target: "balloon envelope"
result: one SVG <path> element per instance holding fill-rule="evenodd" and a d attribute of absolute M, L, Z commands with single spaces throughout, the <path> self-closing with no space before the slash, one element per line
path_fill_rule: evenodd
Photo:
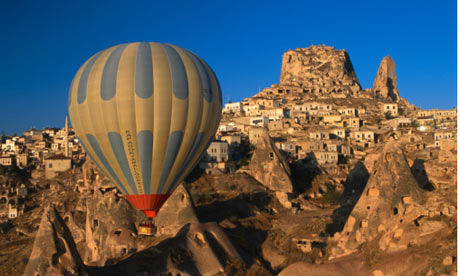
<path fill-rule="evenodd" d="M 134 207 L 142 210 L 152 218 L 176 186 L 193 168 L 199 161 L 216 132 L 221 117 L 222 99 L 219 83 L 212 69 L 200 58 L 188 50 L 168 44 L 143 42 L 117 45 L 97 53 L 84 63 L 77 72 L 72 82 L 69 93 L 69 115 L 76 133 L 89 156 L 112 181 Z"/>

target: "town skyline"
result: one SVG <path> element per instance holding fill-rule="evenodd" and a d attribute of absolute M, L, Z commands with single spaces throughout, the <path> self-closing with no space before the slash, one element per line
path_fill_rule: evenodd
<path fill-rule="evenodd" d="M 204 3 L 195 7 L 177 2 L 168 6 L 154 5 L 143 2 L 136 6 L 125 6 L 117 1 L 110 7 L 86 2 L 74 5 L 49 2 L 45 4 L 30 3 L 23 6 L 9 3 L 3 5 L 1 20 L 5 28 L 1 36 L 10 42 L 1 46 L 2 59 L 5 65 L 1 70 L 0 92 L 8 104 L 3 109 L 4 119 L 0 125 L 0 131 L 7 134 L 20 133 L 31 128 L 58 127 L 63 126 L 67 108 L 68 88 L 75 73 L 84 61 L 97 52 L 117 44 L 139 41 L 155 41 L 171 43 L 188 49 L 203 57 L 214 69 L 222 87 L 224 103 L 228 100 L 235 102 L 252 96 L 266 87 L 279 82 L 281 57 L 287 50 L 323 44 L 348 51 L 359 81 L 363 89 L 372 87 L 381 59 L 389 54 L 395 61 L 400 95 L 421 109 L 450 109 L 457 106 L 455 1 L 450 1 L 444 5 L 414 2 L 400 3 L 396 1 L 382 7 L 368 3 L 336 3 L 333 8 L 319 3 L 307 5 L 300 3 L 284 6 L 257 3 L 245 4 L 239 3 L 214 5 L 210 3 Z M 105 15 L 103 21 L 99 16 L 103 11 Z M 318 11 L 314 13 L 305 13 L 310 10 Z M 200 15 L 208 20 L 199 20 Z"/>

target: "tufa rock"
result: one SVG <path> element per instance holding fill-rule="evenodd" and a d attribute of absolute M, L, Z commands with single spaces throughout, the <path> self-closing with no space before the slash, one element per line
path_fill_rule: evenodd
<path fill-rule="evenodd" d="M 289 166 L 284 157 L 276 147 L 266 130 L 264 130 L 257 144 L 252 156 L 249 166 L 251 176 L 268 188 L 273 191 L 276 191 L 288 193 L 294 193 L 294 188 L 291 179 L 291 174 Z"/>
<path fill-rule="evenodd" d="M 271 246 L 264 243 L 262 246 L 262 255 L 265 260 L 269 263 L 272 269 L 278 269 L 286 262 L 287 258 L 277 249 Z"/>
<path fill-rule="evenodd" d="M 400 100 L 400 99 L 397 87 L 397 79 L 395 69 L 396 66 L 394 60 L 389 56 L 385 56 L 382 60 L 378 70 L 376 78 L 375 77 L 373 88 L 377 94 L 384 98 L 389 98 L 395 102 Z"/>
<path fill-rule="evenodd" d="M 348 53 L 344 50 L 337 50 L 332 47 L 326 46 L 312 46 L 308 48 L 299 48 L 295 50 L 288 50 L 283 56 L 280 80 L 280 85 L 288 85 L 299 86 L 305 88 L 330 88 L 336 90 L 348 90 L 354 93 L 361 89 Z"/>
<path fill-rule="evenodd" d="M 356 250 L 361 243 L 375 239 L 378 235 L 383 234 L 380 245 L 380 249 L 384 251 L 388 250 L 392 241 L 395 241 L 398 250 L 408 246 L 405 242 L 412 242 L 413 244 L 417 241 L 409 241 L 403 237 L 406 233 L 399 229 L 409 223 L 412 225 L 414 221 L 426 212 L 422 206 L 424 199 L 423 192 L 419 187 L 417 182 L 413 176 L 401 146 L 391 137 L 384 147 L 380 156 L 369 173 L 369 179 L 359 199 L 347 220 L 338 240 L 338 247 L 343 249 L 343 253 L 347 252 L 350 253 Z M 396 248 L 393 246 L 392 251 Z"/>
<path fill-rule="evenodd" d="M 30 258 L 25 269 L 24 275 L 39 275 L 43 276 L 48 275 L 88 275 L 85 267 L 79 255 L 74 241 L 71 234 L 64 221 L 53 207 L 46 207 L 40 223 L 39 229 L 35 238 Z"/>
<path fill-rule="evenodd" d="M 86 248 L 85 263 L 90 263 L 94 265 L 104 265 L 108 260 L 119 257 L 125 253 L 135 251 L 131 239 L 125 239 L 114 241 L 112 239 L 117 237 L 111 234 L 120 229 L 124 229 L 123 231 L 129 231 L 133 233 L 137 232 L 135 226 L 145 218 L 142 212 L 132 208 L 126 200 L 114 190 L 110 190 L 106 192 L 96 189 L 93 194 L 88 196 L 86 200 L 87 207 L 86 222 Z M 112 248 L 114 243 L 121 250 L 116 252 Z M 126 243 L 124 247 L 119 243 L 124 240 Z"/>
<path fill-rule="evenodd" d="M 169 235 L 174 236 L 185 225 L 189 223 L 199 223 L 196 213 L 194 209 L 193 203 L 190 195 L 186 188 L 181 184 L 175 190 L 165 203 L 160 210 L 158 214 L 154 219 L 154 223 L 157 229 L 157 233 L 163 235 Z"/>
<path fill-rule="evenodd" d="M 109 233 L 106 240 L 104 250 L 104 255 L 105 265 L 113 263 L 119 258 L 137 252 L 136 234 L 133 230 L 123 227 L 112 229 Z"/>
<path fill-rule="evenodd" d="M 291 264 L 282 270 L 277 276 L 298 276 L 302 275 L 315 276 L 322 276 L 326 275 L 331 276 L 338 276 L 361 275 L 366 275 L 360 272 L 364 270 L 362 264 L 355 261 L 349 262 L 343 262 L 323 264 L 312 264 L 305 262 L 298 262 Z"/>
<path fill-rule="evenodd" d="M 181 229 L 175 237 L 164 240 L 155 246 L 134 254 L 128 258 L 123 260 L 112 266 L 107 266 L 103 268 L 91 268 L 91 272 L 95 275 L 180 275 L 184 276 L 191 275 L 227 275 L 225 272 L 227 266 L 231 265 L 244 266 L 243 261 L 238 252 L 224 232 L 215 222 L 203 224 L 188 224 Z"/>

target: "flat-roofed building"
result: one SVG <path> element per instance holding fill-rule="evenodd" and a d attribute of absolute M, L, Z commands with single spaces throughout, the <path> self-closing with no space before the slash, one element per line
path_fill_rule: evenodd
<path fill-rule="evenodd" d="M 261 136 L 262 136 L 264 129 L 260 127 L 253 127 L 249 128 L 249 141 L 250 143 L 256 145 L 258 141 Z"/>
<path fill-rule="evenodd" d="M 350 108 L 340 108 L 337 110 L 339 114 L 345 117 L 351 116 L 353 117 L 357 115 L 357 111 L 356 108 L 354 108 L 348 107 Z"/>
<path fill-rule="evenodd" d="M 384 103 L 382 104 L 381 104 L 380 108 L 383 114 L 387 114 L 388 113 L 392 116 L 397 116 L 398 114 L 398 104 L 394 103 Z"/>
<path fill-rule="evenodd" d="M 58 154 L 45 159 L 45 177 L 48 179 L 52 178 L 59 173 L 67 170 L 71 168 L 71 158 L 67 157 L 62 154 Z"/>
<path fill-rule="evenodd" d="M 12 156 L 0 156 L 0 165 L 8 167 L 10 167 L 14 166 L 15 162 L 15 158 L 14 155 L 10 155 Z"/>
<path fill-rule="evenodd" d="M 241 135 L 223 135 L 225 136 L 221 136 L 221 140 L 225 141 L 231 146 L 239 146 L 241 143 Z"/>
<path fill-rule="evenodd" d="M 336 123 L 341 121 L 342 120 L 342 116 L 340 115 L 326 115 L 328 116 L 324 116 L 322 122 L 330 124 Z"/>
<path fill-rule="evenodd" d="M 338 161 L 338 152 L 318 151 L 313 152 L 313 153 L 317 162 L 320 164 L 336 164 Z"/>
<path fill-rule="evenodd" d="M 354 131 L 350 132 L 350 138 L 351 138 L 359 142 L 364 141 L 372 142 L 375 141 L 375 136 L 374 131 L 370 130 L 361 130 L 357 131 Z"/>
<path fill-rule="evenodd" d="M 243 104 L 240 102 L 236 102 L 234 103 L 229 103 L 225 104 L 225 106 L 223 110 L 224 113 L 238 113 L 242 111 L 243 111 Z"/>
<path fill-rule="evenodd" d="M 330 131 L 330 137 L 333 138 L 338 138 L 345 139 L 346 137 L 346 132 L 345 128 L 335 128 L 331 130 Z"/>
<path fill-rule="evenodd" d="M 207 154 L 210 162 L 224 162 L 228 161 L 229 157 L 228 150 L 228 143 L 225 141 L 213 141 L 209 146 L 207 150 Z"/>
<path fill-rule="evenodd" d="M 329 133 L 325 131 L 321 131 L 320 130 L 316 131 L 313 131 L 309 132 L 309 137 L 310 139 L 319 140 L 329 139 Z"/>
<path fill-rule="evenodd" d="M 440 110 L 436 109 L 426 110 L 422 110 L 417 112 L 417 118 L 430 117 L 438 119 L 438 118 L 441 119 L 445 118 L 454 119 L 457 117 L 457 108 L 454 108 L 450 110 Z"/>
<path fill-rule="evenodd" d="M 250 125 L 255 126 L 267 126 L 269 122 L 269 118 L 264 116 L 258 116 L 256 117 L 251 117 L 250 120 Z"/>

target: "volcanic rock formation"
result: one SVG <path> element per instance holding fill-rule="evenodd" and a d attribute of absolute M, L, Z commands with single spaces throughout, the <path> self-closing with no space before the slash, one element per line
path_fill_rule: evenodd
<path fill-rule="evenodd" d="M 62 219 L 53 207 L 47 207 L 44 211 L 34 243 L 29 261 L 25 269 L 24 275 L 88 275 L 78 252 L 71 233 Z"/>
<path fill-rule="evenodd" d="M 250 172 L 252 177 L 274 192 L 282 205 L 289 209 L 291 206 L 288 200 L 288 196 L 295 192 L 291 178 L 291 174 L 289 166 L 281 152 L 277 148 L 265 129 L 259 139 L 251 159 L 249 166 Z"/>
<path fill-rule="evenodd" d="M 373 88 L 377 94 L 384 98 L 389 98 L 394 101 L 399 101 L 400 98 L 397 87 L 397 79 L 395 69 L 396 65 L 394 61 L 390 56 L 385 56 L 382 60 L 378 70 L 376 78 L 375 77 Z"/>
<path fill-rule="evenodd" d="M 86 230 L 86 244 L 87 248 L 85 258 L 85 263 L 104 265 L 109 259 L 120 257 L 136 251 L 135 243 L 130 238 L 124 239 L 120 239 L 121 234 L 128 233 L 136 233 L 135 225 L 145 218 L 141 212 L 132 208 L 124 198 L 114 190 L 103 192 L 97 189 L 90 195 L 86 201 L 87 205 Z"/>
<path fill-rule="evenodd" d="M 421 205 L 424 201 L 423 193 L 412 173 L 401 147 L 396 140 L 390 138 L 384 147 L 380 156 L 373 166 L 368 182 L 353 210 L 348 218 L 344 228 L 340 235 L 334 236 L 338 243 L 337 251 L 344 251 L 352 252 L 357 249 L 360 244 L 380 237 L 379 248 L 383 251 L 395 251 L 407 248 L 410 240 L 409 235 L 415 231 L 416 225 L 415 221 L 425 214 L 425 208 Z"/>
<path fill-rule="evenodd" d="M 157 229 L 157 233 L 161 235 L 169 235 L 174 236 L 185 225 L 189 223 L 197 223 L 199 222 L 193 206 L 193 203 L 190 195 L 186 188 L 181 184 L 175 190 L 165 203 L 160 210 L 158 214 L 154 219 L 154 223 Z"/>
<path fill-rule="evenodd" d="M 221 228 L 215 223 L 207 223 L 205 224 L 188 224 L 181 229 L 175 237 L 167 239 L 155 246 L 134 254 L 129 258 L 118 263 L 112 266 L 101 268 L 94 268 L 90 271 L 96 275 L 180 275 L 184 276 L 193 275 L 224 275 L 225 267 L 230 264 L 239 265 L 244 265 L 242 260 L 238 252 Z"/>
<path fill-rule="evenodd" d="M 326 46 L 312 46 L 308 48 L 299 48 L 285 52 L 283 56 L 280 80 L 280 85 L 288 85 L 299 86 L 305 88 L 317 88 L 322 87 L 323 90 L 334 90 L 343 89 L 355 92 L 362 90 L 355 73 L 348 53 L 344 50 L 337 50 L 332 47 Z"/>

